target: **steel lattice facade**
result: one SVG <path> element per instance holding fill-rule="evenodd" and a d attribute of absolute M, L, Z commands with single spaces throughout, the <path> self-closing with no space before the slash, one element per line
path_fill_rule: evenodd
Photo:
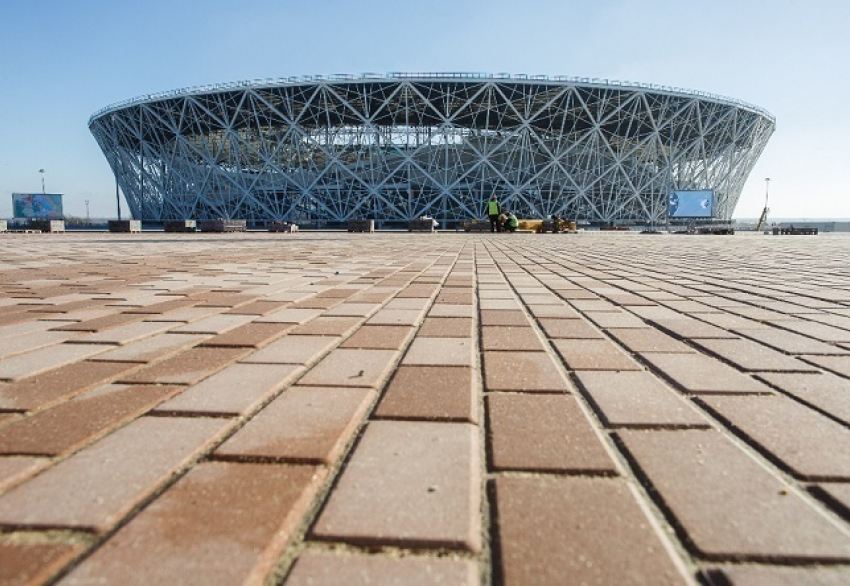
<path fill-rule="evenodd" d="M 93 116 L 88 124 L 114 172 L 135 219 L 148 220 L 228 218 L 260 223 L 272 220 L 331 223 L 366 217 L 390 223 L 430 215 L 447 225 L 483 216 L 486 199 L 494 192 L 519 217 L 539 218 L 553 214 L 596 222 L 657 222 L 666 217 L 667 195 L 671 189 L 714 189 L 717 220 L 729 220 L 747 177 L 775 127 L 775 119 L 763 109 L 721 96 L 658 86 L 561 77 L 466 74 L 391 74 L 297 78 L 196 88 L 143 97 L 108 107 Z"/>

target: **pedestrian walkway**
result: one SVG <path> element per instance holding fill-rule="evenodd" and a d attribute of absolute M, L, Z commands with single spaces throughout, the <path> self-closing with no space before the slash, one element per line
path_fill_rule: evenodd
<path fill-rule="evenodd" d="M 583 233 L 571 235 L 301 233 L 297 234 L 11 234 L 0 237 L 0 584 L 232 584 L 744 584 L 850 584 L 850 237 L 700 236 Z"/>

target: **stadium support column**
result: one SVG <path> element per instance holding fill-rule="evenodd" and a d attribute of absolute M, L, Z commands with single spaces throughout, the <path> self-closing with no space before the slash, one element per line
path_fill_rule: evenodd
<path fill-rule="evenodd" d="M 117 219 L 121 222 L 121 216 L 120 199 L 118 178 L 116 173 L 115 190 L 116 195 L 117 215 Z"/>

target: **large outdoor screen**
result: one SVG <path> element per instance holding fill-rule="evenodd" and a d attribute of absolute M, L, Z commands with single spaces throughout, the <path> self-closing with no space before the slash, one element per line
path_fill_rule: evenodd
<path fill-rule="evenodd" d="M 13 193 L 12 196 L 14 217 L 27 219 L 31 218 L 46 219 L 63 219 L 62 198 L 62 194 L 48 194 L 38 193 L 34 194 L 20 193 Z"/>
<path fill-rule="evenodd" d="M 713 190 L 677 190 L 670 193 L 668 209 L 668 218 L 712 218 L 714 214 L 714 194 Z"/>

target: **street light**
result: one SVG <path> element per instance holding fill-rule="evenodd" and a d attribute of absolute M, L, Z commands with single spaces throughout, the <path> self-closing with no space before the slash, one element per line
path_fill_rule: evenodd
<path fill-rule="evenodd" d="M 766 185 L 765 198 L 765 208 L 769 207 L 768 206 L 768 195 L 770 178 L 765 178 Z"/>
<path fill-rule="evenodd" d="M 45 170 L 40 168 L 39 172 L 41 175 L 42 189 L 42 193 L 44 194 L 46 193 L 45 188 L 45 181 L 44 176 Z"/>
<path fill-rule="evenodd" d="M 87 199 L 85 200 L 86 212 L 86 221 L 87 225 L 90 221 L 89 210 L 89 200 Z"/>

